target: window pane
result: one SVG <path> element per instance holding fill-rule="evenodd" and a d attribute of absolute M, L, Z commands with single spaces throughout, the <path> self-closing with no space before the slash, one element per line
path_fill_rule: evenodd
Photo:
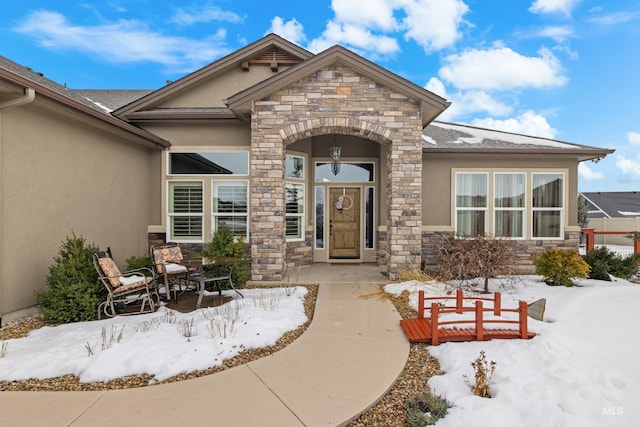
<path fill-rule="evenodd" d="M 505 174 L 499 173 L 495 175 L 495 192 L 494 199 L 495 207 L 523 208 L 525 205 L 525 175 L 520 173 L 514 174 Z"/>
<path fill-rule="evenodd" d="M 298 184 L 286 183 L 286 214 L 294 214 L 303 213 L 304 203 L 304 187 L 302 184 Z"/>
<path fill-rule="evenodd" d="M 456 207 L 487 207 L 487 174 L 457 173 L 456 176 Z"/>
<path fill-rule="evenodd" d="M 217 152 L 169 153 L 169 175 L 181 174 L 202 175 L 235 174 L 248 175 L 248 153 L 243 151 L 236 152 Z"/>
<path fill-rule="evenodd" d="M 516 211 L 495 211 L 495 237 L 523 238 L 523 211 L 518 210 Z"/>
<path fill-rule="evenodd" d="M 200 240 L 202 236 L 202 217 L 192 216 L 182 217 L 184 216 L 172 216 L 170 219 L 171 232 L 170 234 L 172 239 L 189 240 Z"/>
<path fill-rule="evenodd" d="M 340 172 L 335 176 L 331 170 L 331 163 L 324 163 L 320 162 L 316 163 L 315 172 L 315 182 L 374 182 L 374 163 L 357 163 L 345 162 L 340 164 Z"/>
<path fill-rule="evenodd" d="M 290 155 L 286 155 L 286 178 L 297 178 L 301 179 L 304 178 L 304 158 L 299 156 Z"/>
<path fill-rule="evenodd" d="M 222 225 L 228 226 L 231 230 L 234 236 L 247 236 L 247 220 L 246 216 L 216 216 L 214 220 L 215 222 L 214 226 L 216 230 Z"/>
<path fill-rule="evenodd" d="M 485 219 L 486 213 L 484 210 L 480 211 L 468 211 L 462 210 L 457 212 L 457 234 L 464 236 L 476 236 L 485 234 Z"/>
<path fill-rule="evenodd" d="M 214 183 L 213 213 L 247 213 L 247 182 L 235 181 L 223 182 L 219 181 Z"/>
<path fill-rule="evenodd" d="M 561 211 L 533 211 L 533 238 L 560 238 L 561 226 Z"/>
<path fill-rule="evenodd" d="M 546 207 L 563 207 L 563 180 L 562 174 L 554 173 L 533 173 L 533 208 Z"/>
<path fill-rule="evenodd" d="M 288 216 L 286 219 L 286 238 L 302 238 L 302 218 L 298 216 L 294 217 Z"/>
<path fill-rule="evenodd" d="M 366 187 L 365 192 L 365 249 L 374 249 L 374 187 Z"/>
<path fill-rule="evenodd" d="M 315 192 L 315 247 L 318 249 L 324 249 L 324 211 L 325 213 L 324 199 L 325 191 L 324 187 L 316 187 Z"/>

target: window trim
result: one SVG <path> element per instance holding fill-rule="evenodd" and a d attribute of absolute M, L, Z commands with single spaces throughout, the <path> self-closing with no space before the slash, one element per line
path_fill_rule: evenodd
<path fill-rule="evenodd" d="M 562 172 L 555 170 L 544 171 L 542 170 L 531 171 L 531 184 L 528 195 L 531 202 L 531 223 L 529 232 L 532 240 L 564 240 L 565 230 L 565 220 L 567 205 L 567 191 L 566 176 L 565 172 Z M 539 208 L 533 206 L 533 201 L 534 181 L 533 176 L 537 174 L 556 174 L 561 176 L 562 182 L 562 189 L 561 206 L 552 208 L 550 207 L 545 207 Z M 533 216 L 535 212 L 560 212 L 559 236 L 555 237 L 534 237 L 533 229 L 534 225 Z"/>
<path fill-rule="evenodd" d="M 221 216 L 227 216 L 244 217 L 246 220 L 245 233 L 244 237 L 246 243 L 248 241 L 250 226 L 250 181 L 247 179 L 211 179 L 210 202 L 210 221 L 211 236 L 216 232 L 216 223 L 215 218 Z M 231 182 L 236 183 L 244 183 L 245 185 L 247 197 L 247 207 L 245 213 L 222 213 L 222 214 L 214 212 L 214 199 L 217 193 L 217 185 Z"/>
<path fill-rule="evenodd" d="M 528 199 L 528 187 L 527 172 L 515 171 L 494 171 L 490 177 L 492 181 L 493 194 L 492 195 L 492 210 L 493 208 L 492 216 L 493 234 L 496 238 L 514 240 L 525 240 L 527 235 L 527 224 L 531 221 L 527 221 L 528 217 L 527 213 Z M 522 175 L 524 178 L 524 202 L 522 207 L 511 208 L 499 207 L 496 206 L 497 180 L 494 178 L 498 175 Z M 521 231 L 522 237 L 514 237 L 496 236 L 497 220 L 496 212 L 506 212 L 522 212 L 523 219 Z"/>
<path fill-rule="evenodd" d="M 184 179 L 186 180 L 170 179 L 166 179 L 166 219 L 167 223 L 166 238 L 166 242 L 183 243 L 204 243 L 205 225 L 204 218 L 205 202 L 205 195 L 204 180 Z M 170 213 L 171 209 L 170 203 L 171 197 L 171 186 L 176 183 L 181 183 L 185 184 L 190 183 L 199 183 L 202 190 L 202 210 L 201 214 L 187 214 L 181 213 L 178 215 Z M 175 216 L 200 216 L 202 219 L 202 227 L 201 234 L 199 239 L 172 239 L 172 223 L 171 218 Z"/>
<path fill-rule="evenodd" d="M 458 231 L 458 211 L 484 211 L 485 213 L 484 233 L 487 234 L 489 231 L 490 216 L 489 199 L 491 196 L 491 178 L 489 172 L 479 171 L 456 171 L 454 175 L 454 188 L 453 192 L 454 196 L 453 198 L 454 208 L 454 225 L 455 235 L 458 237 L 475 237 L 473 236 L 461 236 Z M 459 174 L 476 175 L 485 175 L 487 178 L 487 192 L 486 196 L 487 198 L 485 207 L 458 207 L 457 202 L 458 198 L 457 187 L 457 178 Z"/>
<path fill-rule="evenodd" d="M 543 240 L 552 240 L 561 241 L 565 239 L 565 232 L 568 226 L 567 221 L 570 206 L 568 197 L 569 193 L 569 170 L 565 168 L 511 168 L 475 168 L 451 168 L 451 221 L 455 235 L 458 236 L 457 209 L 457 185 L 456 174 L 461 173 L 488 173 L 488 196 L 492 201 L 487 203 L 489 207 L 488 216 L 485 223 L 486 234 L 493 235 L 495 231 L 495 203 L 494 199 L 495 185 L 494 175 L 504 173 L 525 173 L 525 184 L 526 196 L 525 203 L 524 234 L 523 238 L 501 237 L 501 239 L 538 241 Z M 533 237 L 533 214 L 534 210 L 532 201 L 533 193 L 533 174 L 556 174 L 562 176 L 562 207 L 554 208 L 536 208 L 535 211 L 560 211 L 560 228 L 558 237 Z"/>

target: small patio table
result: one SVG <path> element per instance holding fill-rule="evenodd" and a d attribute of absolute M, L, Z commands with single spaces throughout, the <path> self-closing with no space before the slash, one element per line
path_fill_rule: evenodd
<path fill-rule="evenodd" d="M 239 295 L 244 298 L 241 292 L 236 289 L 233 283 L 231 275 L 234 268 L 242 264 L 250 261 L 250 259 L 240 259 L 228 257 L 215 257 L 211 258 L 202 258 L 187 260 L 183 261 L 183 264 L 188 267 L 188 274 L 187 281 L 198 282 L 198 298 L 196 308 L 200 309 L 207 283 L 213 283 L 221 296 L 222 290 L 220 282 L 227 281 L 232 289 Z M 229 270 L 222 269 L 223 266 L 230 266 Z"/>

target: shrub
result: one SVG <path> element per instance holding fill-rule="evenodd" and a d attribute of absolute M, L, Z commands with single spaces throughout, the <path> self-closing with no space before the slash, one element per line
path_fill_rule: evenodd
<path fill-rule="evenodd" d="M 594 279 L 610 281 L 612 276 L 627 279 L 637 275 L 640 271 L 638 264 L 640 260 L 640 254 L 634 254 L 624 258 L 603 246 L 592 250 L 582 257 L 589 265 L 591 269 L 589 273 L 589 278 Z"/>
<path fill-rule="evenodd" d="M 235 236 L 229 226 L 221 224 L 213 234 L 211 240 L 204 248 L 200 255 L 207 258 L 220 257 L 228 257 L 236 259 L 241 259 L 246 257 L 247 246 L 243 237 Z M 249 277 L 249 266 L 244 263 L 233 266 L 222 266 L 221 269 L 225 272 L 231 271 L 231 279 L 236 287 L 240 287 L 244 286 Z"/>
<path fill-rule="evenodd" d="M 514 258 L 513 241 L 504 239 L 496 239 L 490 236 L 484 236 L 480 235 L 473 238 L 456 238 L 452 235 L 448 235 L 444 239 L 439 251 L 439 258 L 437 274 L 438 278 L 445 282 L 456 280 L 465 282 L 473 281 L 478 278 L 482 279 L 485 293 L 489 292 L 489 279 L 501 275 L 509 275 L 514 273 Z"/>
<path fill-rule="evenodd" d="M 411 427 L 421 427 L 435 424 L 438 420 L 446 415 L 451 405 L 446 399 L 438 395 L 433 395 L 426 393 L 422 393 L 414 398 L 406 399 L 405 406 L 407 413 L 407 425 Z"/>
<path fill-rule="evenodd" d="M 139 256 L 134 256 L 136 255 L 130 257 L 125 260 L 126 264 L 125 268 L 127 272 L 128 271 L 143 268 L 151 268 L 153 262 L 150 254 Z"/>
<path fill-rule="evenodd" d="M 98 247 L 94 245 L 88 245 L 84 239 L 73 234 L 61 245 L 58 255 L 54 257 L 54 263 L 49 269 L 49 274 L 46 279 L 49 290 L 45 292 L 36 292 L 36 299 L 45 322 L 55 324 L 91 320 L 95 318 L 98 306 L 106 298 L 106 290 L 97 282 L 98 276 L 93 265 L 92 258 Z"/>
<path fill-rule="evenodd" d="M 587 278 L 590 269 L 589 265 L 585 262 L 576 250 L 565 250 L 557 248 L 551 248 L 533 257 L 536 274 L 543 275 L 543 280 L 546 284 L 554 286 L 563 286 L 570 287 L 575 285 L 572 279 L 581 278 Z"/>

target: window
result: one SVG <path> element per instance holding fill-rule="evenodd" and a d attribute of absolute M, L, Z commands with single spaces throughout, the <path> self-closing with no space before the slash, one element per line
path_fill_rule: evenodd
<path fill-rule="evenodd" d="M 325 204 L 325 187 L 321 186 L 317 186 L 315 189 L 315 214 L 316 218 L 315 225 L 315 249 L 324 249 L 324 226 Z"/>
<path fill-rule="evenodd" d="M 482 235 L 487 232 L 487 224 L 488 208 L 487 204 L 488 194 L 488 173 L 456 173 L 456 195 L 455 200 L 456 222 L 455 226 L 456 234 L 460 236 L 473 236 Z"/>
<path fill-rule="evenodd" d="M 333 174 L 331 168 L 332 163 L 328 162 L 317 162 L 315 169 L 315 182 L 374 182 L 374 163 L 366 162 L 357 163 L 355 162 L 341 162 L 340 167 L 340 171 L 337 176 Z"/>
<path fill-rule="evenodd" d="M 305 158 L 298 155 L 286 154 L 285 161 L 285 175 L 286 179 L 285 186 L 285 229 L 286 239 L 290 241 L 300 241 L 305 239 L 304 228 L 304 210 L 305 188 L 304 184 L 305 168 Z"/>
<path fill-rule="evenodd" d="M 375 249 L 374 215 L 374 187 L 368 186 L 365 189 L 365 249 Z"/>
<path fill-rule="evenodd" d="M 214 232 L 223 224 L 229 227 L 235 236 L 248 237 L 248 181 L 242 181 L 220 180 L 212 182 L 213 191 L 212 200 L 212 232 Z"/>
<path fill-rule="evenodd" d="M 525 200 L 525 173 L 496 173 L 494 176 L 494 237 L 511 238 L 524 238 Z"/>
<path fill-rule="evenodd" d="M 169 237 L 170 241 L 183 242 L 198 242 L 203 240 L 203 186 L 202 182 L 194 181 L 170 181 L 168 184 L 168 211 Z"/>
<path fill-rule="evenodd" d="M 565 173 L 553 171 L 546 172 L 532 170 L 483 172 L 475 171 L 456 171 L 453 178 L 455 183 L 454 222 L 456 236 L 474 236 L 482 234 L 490 234 L 498 238 L 523 239 L 564 239 L 565 203 Z"/>
<path fill-rule="evenodd" d="M 532 173 L 532 208 L 533 212 L 532 227 L 532 238 L 563 238 L 563 174 L 559 173 Z"/>
<path fill-rule="evenodd" d="M 287 182 L 286 187 L 285 201 L 286 207 L 286 238 L 289 240 L 302 240 L 304 237 L 304 184 L 291 183 Z"/>
<path fill-rule="evenodd" d="M 169 175 L 247 175 L 249 170 L 249 161 L 248 152 L 244 151 L 234 151 L 230 152 L 170 152 L 168 159 L 168 167 Z"/>

